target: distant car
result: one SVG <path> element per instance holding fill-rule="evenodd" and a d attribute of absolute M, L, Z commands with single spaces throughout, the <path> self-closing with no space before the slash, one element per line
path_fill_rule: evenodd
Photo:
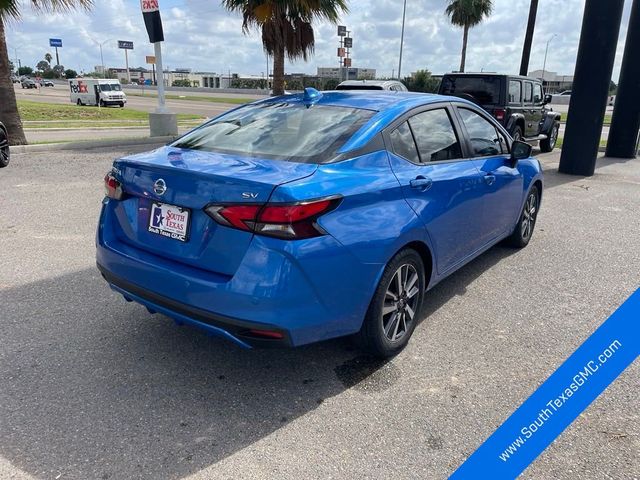
<path fill-rule="evenodd" d="M 37 89 L 37 85 L 35 81 L 34 81 L 30 79 L 26 78 L 22 80 L 21 85 L 23 89 L 27 88 L 28 89 Z"/>
<path fill-rule="evenodd" d="M 105 280 L 125 299 L 223 337 L 243 346 L 295 346 L 358 333 L 361 345 L 377 356 L 392 357 L 406 345 L 422 315 L 423 294 L 437 283 L 505 238 L 516 248 L 527 246 L 533 233 L 543 193 L 543 173 L 528 144 L 512 141 L 502 126 L 483 109 L 466 100 L 419 93 L 372 91 L 319 92 L 308 87 L 303 94 L 270 98 L 239 107 L 200 126 L 169 145 L 152 151 L 118 158 L 104 178 L 105 192 L 97 233 L 97 264 Z M 522 268 L 531 268 L 531 262 L 521 263 Z"/>
<path fill-rule="evenodd" d="M 566 90 L 562 92 L 558 95 L 563 96 L 571 96 L 572 92 L 571 90 Z"/>
<path fill-rule="evenodd" d="M 10 153 L 8 137 L 8 133 L 6 127 L 0 121 L 0 168 L 4 168 L 9 164 L 10 158 Z"/>
<path fill-rule="evenodd" d="M 555 148 L 560 127 L 561 114 L 546 106 L 551 100 L 551 95 L 545 95 L 542 83 L 539 79 L 530 77 L 492 73 L 451 73 L 444 75 L 439 90 L 440 95 L 452 95 L 472 101 L 483 108 L 505 127 L 514 140 L 520 140 L 528 143 L 539 142 L 541 152 L 550 152 Z"/>
<path fill-rule="evenodd" d="M 339 84 L 336 88 L 336 90 L 381 90 L 398 91 L 405 92 L 409 90 L 399 81 L 393 80 L 347 80 Z"/>
<path fill-rule="evenodd" d="M 54 87 L 54 83 L 50 80 L 41 80 L 37 83 L 39 83 L 41 87 Z"/>
<path fill-rule="evenodd" d="M 21 83 L 21 81 L 19 77 L 15 75 L 10 76 L 12 83 Z"/>

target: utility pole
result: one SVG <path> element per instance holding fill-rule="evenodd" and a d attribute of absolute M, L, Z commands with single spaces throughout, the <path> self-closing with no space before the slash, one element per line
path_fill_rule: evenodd
<path fill-rule="evenodd" d="M 527 27 L 525 37 L 520 69 L 520 75 L 524 76 L 528 75 L 529 64 L 531 49 L 538 7 L 538 0 L 531 0 Z"/>
<path fill-rule="evenodd" d="M 398 76 L 398 80 L 400 80 L 401 76 L 402 59 L 403 51 L 404 32 L 405 28 L 406 8 L 406 0 L 404 0 L 403 7 L 403 13 L 402 22 L 401 35 L 400 48 L 399 59 Z"/>
<path fill-rule="evenodd" d="M 543 65 L 542 78 L 543 86 L 544 84 L 545 73 L 546 67 L 546 63 L 549 45 L 552 40 L 557 36 L 557 34 L 553 34 L 553 36 L 547 41 L 546 46 L 544 60 Z"/>

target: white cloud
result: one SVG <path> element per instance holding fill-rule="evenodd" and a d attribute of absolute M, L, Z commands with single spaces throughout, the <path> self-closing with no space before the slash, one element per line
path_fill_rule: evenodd
<path fill-rule="evenodd" d="M 88 71 L 101 62 L 97 43 L 112 39 L 103 46 L 105 64 L 109 66 L 124 66 L 124 53 L 117 49 L 116 40 L 133 40 L 136 46 L 129 56 L 130 66 L 143 66 L 145 56 L 154 52 L 145 32 L 138 0 L 112 0 L 98 3 L 91 13 L 37 15 L 25 6 L 22 21 L 8 25 L 7 32 L 10 57 L 14 60 L 17 53 L 23 64 L 33 66 L 48 52 L 53 53 L 47 42 L 50 37 L 63 38 L 64 46 L 60 51 L 61 63 L 70 68 Z M 165 66 L 220 72 L 225 71 L 260 74 L 265 71 L 266 61 L 258 32 L 242 33 L 240 15 L 227 13 L 217 0 L 160 0 L 166 40 L 164 46 Z M 439 74 L 455 69 L 459 66 L 462 30 L 450 25 L 444 13 L 446 0 L 407 0 L 407 17 L 403 61 L 404 75 L 423 67 Z M 381 76 L 397 71 L 402 9 L 402 0 L 351 0 L 349 13 L 340 21 L 351 29 L 354 40 L 353 65 L 376 68 Z M 486 22 L 470 31 L 466 69 L 518 73 L 530 0 L 494 0 L 494 13 Z M 546 69 L 572 75 L 577 51 L 584 0 L 541 0 L 530 65 L 531 70 L 542 68 L 546 42 L 554 33 L 559 35 L 550 44 Z M 315 26 L 316 48 L 314 57 L 307 63 L 300 61 L 287 65 L 287 71 L 314 73 L 316 66 L 337 66 L 337 39 L 335 26 L 326 23 Z M 629 9 L 627 4 L 621 34 L 614 77 L 618 76 Z"/>

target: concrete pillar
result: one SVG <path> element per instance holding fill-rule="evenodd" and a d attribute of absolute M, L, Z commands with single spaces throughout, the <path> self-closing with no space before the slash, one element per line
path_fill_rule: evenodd
<path fill-rule="evenodd" d="M 640 127 L 640 0 L 634 0 L 631 10 L 631 14 L 626 37 L 625 48 L 612 122 L 609 134 L 606 153 L 607 157 L 628 158 L 635 158 L 637 154 L 638 138 Z"/>
<path fill-rule="evenodd" d="M 559 168 L 560 172 L 574 175 L 589 176 L 593 175 L 596 161 L 608 97 L 608 93 L 613 67 L 624 3 L 624 0 L 586 0 L 571 98 Z"/>

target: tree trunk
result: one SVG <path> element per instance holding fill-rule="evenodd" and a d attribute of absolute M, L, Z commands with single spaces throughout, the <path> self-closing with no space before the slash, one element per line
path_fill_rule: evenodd
<path fill-rule="evenodd" d="M 459 71 L 464 73 L 465 69 L 466 57 L 467 45 L 469 28 L 468 24 L 464 26 L 463 40 L 461 58 L 461 62 Z"/>
<path fill-rule="evenodd" d="M 284 45 L 276 47 L 274 52 L 273 59 L 273 95 L 284 95 L 284 72 L 285 54 L 285 50 Z"/>
<path fill-rule="evenodd" d="M 0 16 L 0 121 L 7 127 L 10 144 L 15 145 L 27 144 L 17 107 L 16 98 L 13 84 L 10 78 L 9 64 L 9 60 L 5 35 L 4 24 Z"/>

